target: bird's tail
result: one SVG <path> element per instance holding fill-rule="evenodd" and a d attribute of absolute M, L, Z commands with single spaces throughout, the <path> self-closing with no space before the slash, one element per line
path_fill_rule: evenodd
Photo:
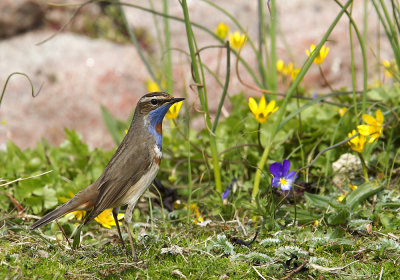
<path fill-rule="evenodd" d="M 67 204 L 69 203 L 67 202 L 56 209 L 47 214 L 37 221 L 32 225 L 29 228 L 33 230 L 36 229 L 51 222 L 56 219 L 74 210 L 69 208 Z"/>
<path fill-rule="evenodd" d="M 73 211 L 82 210 L 91 210 L 96 200 L 98 195 L 98 191 L 96 185 L 92 184 L 78 193 L 72 198 L 70 200 L 51 212 L 47 214 L 30 226 L 32 230 L 36 229 L 51 222 L 56 219 L 64 215 Z"/>

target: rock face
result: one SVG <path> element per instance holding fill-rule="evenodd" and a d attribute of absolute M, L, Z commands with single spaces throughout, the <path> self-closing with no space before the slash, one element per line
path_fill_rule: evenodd
<path fill-rule="evenodd" d="M 10 37 L 19 33 L 25 32 L 37 28 L 43 22 L 44 14 L 44 10 L 41 6 L 37 1 L 27 0 L 2 0 L 0 3 L 0 38 L 5 38 Z"/>
<path fill-rule="evenodd" d="M 9 81 L 0 109 L 0 143 L 5 142 L 8 138 L 21 147 L 34 146 L 42 137 L 54 144 L 60 144 L 65 137 L 64 128 L 75 129 L 82 135 L 84 140 L 94 147 L 103 147 L 112 148 L 114 144 L 103 122 L 100 109 L 101 104 L 108 108 L 116 117 L 126 120 L 133 111 L 139 97 L 146 93 L 145 82 L 147 74 L 139 59 L 135 49 L 129 45 L 120 45 L 103 40 L 94 40 L 85 36 L 69 33 L 62 33 L 42 45 L 35 45 L 40 41 L 51 36 L 53 32 L 34 31 L 24 34 L 5 41 L 0 41 L 0 83 L 2 88 L 8 75 L 13 72 L 23 72 L 31 78 L 36 92 L 42 87 L 37 97 L 32 98 L 30 85 L 26 78 L 15 74 Z"/>

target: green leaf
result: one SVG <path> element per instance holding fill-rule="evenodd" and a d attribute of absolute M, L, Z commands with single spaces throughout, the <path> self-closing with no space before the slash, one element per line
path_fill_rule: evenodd
<path fill-rule="evenodd" d="M 127 127 L 127 125 L 123 122 L 113 117 L 109 111 L 108 112 L 107 108 L 102 105 L 101 107 L 101 111 L 104 122 L 116 145 L 120 144 L 124 136 L 124 131 Z"/>
<path fill-rule="evenodd" d="M 304 224 L 308 223 L 313 222 L 320 219 L 321 217 L 320 215 L 316 215 L 304 209 L 297 209 L 296 214 L 296 219 L 299 224 Z M 294 218 L 294 208 L 293 206 L 290 210 L 291 218 Z"/>
<path fill-rule="evenodd" d="M 333 212 L 328 218 L 327 222 L 331 225 L 336 225 L 343 224 L 346 222 L 350 215 L 350 212 L 346 209 L 340 209 L 340 210 Z"/>
<path fill-rule="evenodd" d="M 77 249 L 79 247 L 80 243 L 81 235 L 81 231 L 84 224 L 83 223 L 79 225 L 74 235 L 73 236 L 73 249 Z"/>
<path fill-rule="evenodd" d="M 56 196 L 56 191 L 48 186 L 46 185 L 42 190 L 42 195 L 45 209 L 50 209 L 58 205 L 58 200 Z M 36 191 L 33 193 L 36 194 Z"/>
<path fill-rule="evenodd" d="M 80 156 L 81 157 L 83 157 L 89 154 L 89 149 L 87 145 L 88 144 L 83 143 L 81 139 L 81 137 L 76 131 L 72 130 L 65 129 L 65 132 L 67 136 L 67 138 L 71 145 L 72 150 L 71 152 Z"/>
<path fill-rule="evenodd" d="M 389 208 L 400 208 L 400 202 L 379 202 L 381 203 L 377 203 L 375 207 L 377 208 L 375 209 L 381 209 L 386 207 Z"/>
<path fill-rule="evenodd" d="M 330 199 L 331 198 L 326 197 L 326 196 L 314 194 L 308 193 L 306 191 L 305 196 L 306 200 L 312 204 L 316 206 L 321 208 L 326 209 L 329 207 Z"/>
<path fill-rule="evenodd" d="M 346 205 L 352 210 L 356 207 L 360 205 L 363 201 L 382 190 L 384 187 L 384 183 L 381 182 L 381 185 L 379 186 L 374 182 L 368 182 L 360 186 L 355 190 L 350 193 L 346 196 L 345 201 Z"/>

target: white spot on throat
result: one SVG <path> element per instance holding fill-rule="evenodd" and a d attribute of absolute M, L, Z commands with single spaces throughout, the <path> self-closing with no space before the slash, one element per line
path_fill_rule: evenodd
<path fill-rule="evenodd" d="M 154 147 L 154 151 L 157 157 L 160 158 L 162 157 L 162 152 L 157 144 L 155 144 Z"/>

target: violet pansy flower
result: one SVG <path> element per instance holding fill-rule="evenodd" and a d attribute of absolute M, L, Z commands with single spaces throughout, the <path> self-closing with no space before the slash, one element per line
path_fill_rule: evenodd
<path fill-rule="evenodd" d="M 297 171 L 290 171 L 289 173 L 290 166 L 291 164 L 289 160 L 284 160 L 282 164 L 278 162 L 276 162 L 270 165 L 270 171 L 273 176 L 272 182 L 272 186 L 278 188 L 279 186 L 282 190 L 286 191 L 291 189 L 294 182 L 297 177 L 296 172 Z"/>

